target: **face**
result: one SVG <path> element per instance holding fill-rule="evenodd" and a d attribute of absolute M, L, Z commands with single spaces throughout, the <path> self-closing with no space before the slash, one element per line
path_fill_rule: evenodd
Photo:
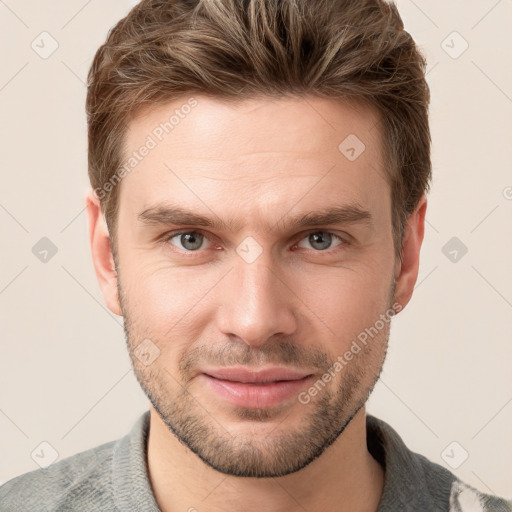
<path fill-rule="evenodd" d="M 232 103 L 196 95 L 194 108 L 183 108 L 188 98 L 152 109 L 131 122 L 126 139 L 126 159 L 145 144 L 150 150 L 121 181 L 117 239 L 117 285 L 130 355 L 138 381 L 169 430 L 208 465 L 223 473 L 240 476 L 270 477 L 290 474 L 306 466 L 334 442 L 367 399 L 379 375 L 385 356 L 395 292 L 396 264 L 392 239 L 390 189 L 386 180 L 377 114 L 368 107 L 316 98 L 255 99 Z M 264 378 L 253 374 L 221 373 L 225 369 L 271 370 Z M 180 112 L 168 133 L 162 128 L 176 109 Z"/>

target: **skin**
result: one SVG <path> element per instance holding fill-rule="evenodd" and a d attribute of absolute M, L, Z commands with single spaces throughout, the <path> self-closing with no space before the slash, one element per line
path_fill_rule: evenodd
<path fill-rule="evenodd" d="M 364 405 L 382 369 L 389 336 L 389 323 L 305 405 L 294 396 L 273 408 L 241 408 L 227 403 L 206 385 L 201 374 L 207 365 L 219 367 L 240 364 L 253 369 L 277 365 L 304 370 L 320 378 L 331 364 L 349 349 L 358 334 L 373 325 L 393 304 L 402 310 L 410 300 L 418 273 L 420 248 L 423 239 L 426 198 L 420 200 L 405 229 L 402 262 L 394 258 L 390 190 L 385 175 L 377 112 L 367 106 L 313 97 L 262 98 L 232 102 L 196 95 L 198 105 L 121 181 L 116 262 L 99 202 L 91 191 L 87 201 L 93 262 L 106 304 L 113 313 L 124 316 L 127 343 L 136 376 L 151 402 L 148 447 L 149 475 L 157 503 L 163 512 L 191 510 L 298 511 L 376 511 L 383 490 L 384 471 L 367 450 Z M 225 222 L 216 228 L 185 224 L 143 224 L 138 214 L 164 201 Z M 372 223 L 356 222 L 300 227 L 285 225 L 293 217 L 328 207 L 355 204 L 371 213 Z M 186 102 L 186 98 L 147 110 L 130 122 L 126 140 L 127 155 L 142 145 L 152 130 Z M 351 133 L 365 143 L 365 150 L 352 162 L 337 147 Z M 147 338 L 161 352 L 151 364 L 142 364 L 133 351 Z M 252 237 L 263 252 L 250 264 L 236 250 L 247 237 Z M 183 229 L 197 238 L 173 236 L 173 232 Z M 310 234 L 321 233 L 320 242 Z"/>

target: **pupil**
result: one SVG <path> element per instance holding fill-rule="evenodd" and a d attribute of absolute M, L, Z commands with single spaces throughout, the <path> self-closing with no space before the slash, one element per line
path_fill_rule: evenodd
<path fill-rule="evenodd" d="M 313 239 L 312 244 L 312 245 L 315 243 L 319 243 L 323 246 L 318 249 L 323 250 L 327 249 L 330 243 L 329 237 L 331 236 L 326 233 L 322 232 L 318 232 L 320 233 L 314 233 L 309 237 Z M 324 238 L 325 234 L 329 235 L 328 236 Z"/>
<path fill-rule="evenodd" d="M 189 249 L 196 249 L 201 246 L 200 245 L 200 241 L 198 242 L 199 238 L 193 233 L 186 233 L 181 236 L 181 239 L 183 246 Z M 191 243 L 192 247 L 186 245 Z"/>

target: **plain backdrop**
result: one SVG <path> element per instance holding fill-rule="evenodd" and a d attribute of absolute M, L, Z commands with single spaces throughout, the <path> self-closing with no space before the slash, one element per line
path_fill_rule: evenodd
<path fill-rule="evenodd" d="M 125 435 L 148 404 L 133 375 L 126 350 L 121 319 L 107 311 L 95 278 L 88 243 L 84 196 L 88 185 L 86 153 L 85 80 L 93 55 L 111 27 L 135 4 L 126 0 L 69 0 L 63 1 L 7 0 L 0 2 L 1 67 L 0 72 L 1 165 L 0 214 L 2 248 L 0 271 L 1 345 L 0 364 L 0 482 L 39 467 L 34 453 L 57 454 L 59 459 Z M 381 380 L 369 402 L 368 411 L 391 423 L 411 449 L 446 467 L 482 491 L 512 498 L 512 383 L 511 372 L 512 350 L 512 124 L 512 1 L 423 1 L 401 0 L 397 3 L 405 24 L 428 59 L 428 80 L 432 92 L 431 115 L 433 175 L 419 277 L 412 301 L 393 322 L 388 357 Z M 37 257 L 39 244 L 49 248 L 46 262 Z"/>

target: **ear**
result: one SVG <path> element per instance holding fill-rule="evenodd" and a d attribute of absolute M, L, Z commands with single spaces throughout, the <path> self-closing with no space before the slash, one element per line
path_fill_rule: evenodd
<path fill-rule="evenodd" d="M 105 302 L 110 311 L 117 315 L 122 316 L 122 311 L 118 295 L 117 282 L 117 275 L 114 262 L 108 230 L 101 207 L 100 201 L 96 196 L 92 188 L 87 192 L 86 199 L 86 205 L 88 220 L 89 239 L 90 243 L 93 262 L 98 282 L 102 291 Z"/>
<path fill-rule="evenodd" d="M 395 268 L 396 284 L 394 300 L 400 304 L 403 309 L 407 305 L 411 298 L 418 275 L 420 251 L 424 236 L 424 224 L 427 202 L 425 195 L 423 195 L 415 209 L 410 215 L 405 228 L 402 253 L 402 262 L 398 261 Z"/>

